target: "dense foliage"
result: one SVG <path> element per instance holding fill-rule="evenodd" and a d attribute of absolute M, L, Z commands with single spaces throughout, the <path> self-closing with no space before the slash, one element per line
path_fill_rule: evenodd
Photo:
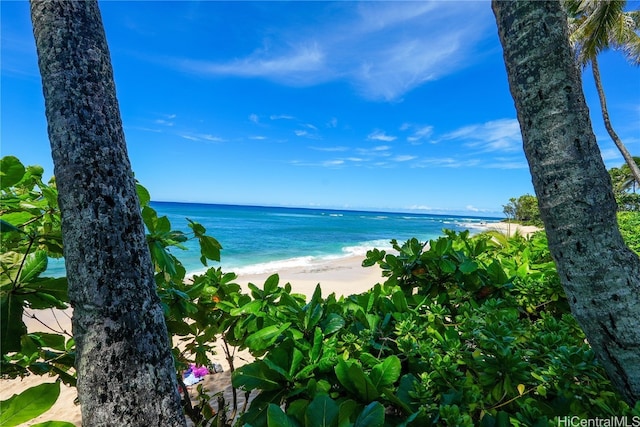
<path fill-rule="evenodd" d="M 617 217 L 620 230 L 627 245 L 640 256 L 640 211 L 627 211 L 625 212 L 618 212 Z"/>
<path fill-rule="evenodd" d="M 503 211 L 508 219 L 516 221 L 525 225 L 529 225 L 542 226 L 542 221 L 540 215 L 537 198 L 534 196 L 527 194 L 517 197 L 519 198 L 510 198 L 509 203 L 503 206 Z"/>
<path fill-rule="evenodd" d="M 625 163 L 621 167 L 609 169 L 609 174 L 611 178 L 614 193 L 619 211 L 640 211 L 640 194 L 637 193 L 638 186 L 632 173 L 629 166 Z M 633 157 L 636 164 L 640 165 L 640 157 Z"/>
<path fill-rule="evenodd" d="M 213 268 L 187 281 L 184 267 L 170 250 L 181 247 L 187 238 L 199 239 L 203 263 L 218 259 L 221 247 L 198 223 L 190 222 L 192 234 L 173 231 L 167 217 L 160 217 L 149 205 L 149 194 L 139 186 L 143 214 L 168 328 L 178 346 L 174 350 L 177 374 L 190 362 L 209 366 L 215 340 L 220 340 L 233 371 L 233 386 L 253 395 L 249 408 L 239 409 L 236 402 L 219 401 L 217 412 L 209 404 L 212 398 L 200 386 L 197 406 L 185 398 L 185 413 L 198 425 L 206 426 L 235 424 L 257 426 L 300 426 L 557 425 L 556 418 L 570 415 L 582 417 L 640 415 L 640 405 L 630 409 L 615 392 L 570 312 L 543 234 L 508 238 L 495 232 L 476 236 L 446 231 L 443 237 L 426 243 L 412 239 L 402 244 L 394 241 L 394 252 L 371 250 L 362 265 L 379 265 L 386 280 L 364 293 L 347 297 L 323 296 L 319 285 L 309 301 L 273 275 L 261 286 L 250 284 L 248 294 L 235 281 L 237 275 Z M 61 255 L 60 225 L 54 182 L 42 183 L 42 168 L 22 166 L 16 158 L 6 157 L 1 160 L 2 183 L 0 205 L 3 246 L 0 261 L 0 300 L 2 304 L 2 377 L 50 373 L 74 385 L 74 343 L 68 332 L 27 333 L 21 318 L 25 309 L 34 314 L 48 307 L 67 307 L 66 279 L 44 278 L 48 257 Z M 54 383 L 27 390 L 3 403 L 2 425 L 16 425 L 46 410 L 56 400 L 59 386 Z M 637 250 L 638 216 L 624 216 L 619 223 L 628 243 Z M 247 348 L 257 360 L 237 369 L 233 365 L 234 348 Z"/>

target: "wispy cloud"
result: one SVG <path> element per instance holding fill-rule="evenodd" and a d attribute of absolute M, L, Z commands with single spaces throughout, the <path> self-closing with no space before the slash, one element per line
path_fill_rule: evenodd
<path fill-rule="evenodd" d="M 254 123 L 257 124 L 259 123 L 259 116 L 256 114 L 253 113 L 248 116 L 249 120 Z"/>
<path fill-rule="evenodd" d="M 308 148 L 318 151 L 335 152 L 343 152 L 349 150 L 349 147 L 344 146 L 324 147 L 312 146 Z"/>
<path fill-rule="evenodd" d="M 274 55 L 270 50 L 264 50 L 260 49 L 245 58 L 232 60 L 228 62 L 214 62 L 210 61 L 185 59 L 177 61 L 178 68 L 188 72 L 216 76 L 257 77 L 267 78 L 292 85 L 305 85 L 318 83 L 325 65 L 325 55 L 318 44 L 312 42 L 308 44 L 298 44 L 294 46 L 289 46 L 289 50 Z"/>
<path fill-rule="evenodd" d="M 460 142 L 468 147 L 475 148 L 479 151 L 484 152 L 514 152 L 522 149 L 522 140 L 518 121 L 515 119 L 500 119 L 481 124 L 477 124 L 466 126 L 444 135 L 439 138 L 440 141 L 455 141 Z"/>
<path fill-rule="evenodd" d="M 279 115 L 272 115 L 269 117 L 271 121 L 272 120 L 293 120 L 294 118 L 294 117 L 289 115 L 283 114 Z"/>
<path fill-rule="evenodd" d="M 434 127 L 429 125 L 425 126 L 412 126 L 405 123 L 401 128 L 401 130 L 408 130 L 412 129 L 412 133 L 407 137 L 407 141 L 416 144 L 421 142 L 426 139 L 430 138 L 433 134 L 434 130 Z"/>
<path fill-rule="evenodd" d="M 283 26 L 277 31 L 270 30 L 269 43 L 258 46 L 245 57 L 215 60 L 175 59 L 166 61 L 184 72 L 216 76 L 229 76 L 266 79 L 290 86 L 308 86 L 336 80 L 349 81 L 365 99 L 392 101 L 400 100 L 404 94 L 426 82 L 438 79 L 467 65 L 474 61 L 473 51 L 481 40 L 489 35 L 492 20 L 487 18 L 491 11 L 484 2 L 452 2 L 426 1 L 422 2 L 366 2 L 354 4 L 348 2 L 334 7 L 330 20 L 317 20 L 302 27 Z"/>
<path fill-rule="evenodd" d="M 375 130 L 367 136 L 368 141 L 369 140 L 380 141 L 389 142 L 393 141 L 398 138 L 396 136 L 388 135 L 383 131 L 377 130 Z"/>
<path fill-rule="evenodd" d="M 418 156 L 408 155 L 398 155 L 393 158 L 394 161 L 399 162 L 405 162 L 416 159 L 417 157 Z"/>
<path fill-rule="evenodd" d="M 197 141 L 216 142 L 216 143 L 225 141 L 223 138 L 209 134 L 197 134 L 185 133 L 181 133 L 179 136 L 185 139 L 193 141 Z"/>

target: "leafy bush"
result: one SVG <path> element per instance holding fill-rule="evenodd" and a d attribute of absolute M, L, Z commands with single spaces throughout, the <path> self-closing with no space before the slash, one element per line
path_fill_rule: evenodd
<path fill-rule="evenodd" d="M 373 249 L 362 264 L 368 266 L 379 264 L 387 281 L 365 293 L 336 300 L 334 294 L 322 299 L 319 286 L 309 302 L 291 294 L 290 286 L 277 287 L 277 276 L 271 276 L 262 290 L 252 287 L 252 299 L 238 304 L 220 303 L 218 307 L 239 318 L 228 332 L 260 359 L 235 371 L 233 386 L 260 392 L 240 421 L 249 426 L 316 425 L 355 426 L 493 425 L 555 425 L 554 418 L 569 415 L 585 417 L 639 414 L 640 405 L 630 409 L 614 390 L 570 312 L 547 248 L 545 234 L 539 233 L 529 239 L 488 234 L 471 238 L 468 233 L 446 232 L 446 236 L 424 245 L 413 238 L 401 245 L 394 241 L 395 255 Z"/>
<path fill-rule="evenodd" d="M 619 228 L 627 245 L 638 254 L 640 254 L 640 211 L 629 212 L 618 212 L 617 216 L 618 220 Z"/>

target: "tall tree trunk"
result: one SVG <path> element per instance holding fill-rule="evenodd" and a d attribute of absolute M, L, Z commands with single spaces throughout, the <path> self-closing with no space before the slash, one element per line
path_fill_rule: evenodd
<path fill-rule="evenodd" d="M 185 420 L 181 409 L 169 339 L 159 299 L 156 293 L 150 256 L 146 242 L 134 180 L 126 149 L 108 48 L 98 6 L 95 0 L 69 1 L 31 0 L 31 14 L 43 87 L 49 135 L 58 189 L 70 300 L 73 307 L 73 332 L 76 343 L 77 386 L 84 426 L 184 426 Z"/>
<path fill-rule="evenodd" d="M 640 183 L 640 169 L 631 155 L 613 128 L 610 119 L 604 91 L 602 85 L 598 63 L 596 57 L 592 57 L 591 62 L 593 75 L 599 98 L 604 123 L 607 131 L 622 155 L 625 161 L 629 167 L 635 180 L 634 185 L 635 188 L 635 183 Z"/>
<path fill-rule="evenodd" d="M 493 1 L 492 5 L 496 18 L 512 95 L 515 102 L 526 154 L 552 254 L 574 315 L 583 329 L 589 342 L 605 367 L 613 383 L 627 401 L 633 404 L 640 396 L 640 259 L 625 246 L 617 226 L 616 207 L 609 176 L 603 163 L 591 125 L 580 78 L 569 44 L 566 15 L 558 1 Z"/>

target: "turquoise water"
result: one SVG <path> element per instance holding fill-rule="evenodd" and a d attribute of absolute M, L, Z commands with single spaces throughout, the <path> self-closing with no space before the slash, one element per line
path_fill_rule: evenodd
<path fill-rule="evenodd" d="M 498 221 L 496 218 L 447 216 L 420 214 L 294 208 L 153 202 L 152 206 L 160 216 L 166 215 L 174 228 L 189 233 L 187 218 L 200 223 L 207 229 L 207 233 L 217 239 L 223 247 L 220 263 L 209 262 L 210 266 L 222 266 L 224 270 L 246 273 L 255 273 L 275 271 L 284 267 L 297 267 L 311 264 L 318 261 L 355 255 L 364 258 L 366 251 L 376 247 L 381 249 L 390 247 L 389 241 L 394 238 L 401 242 L 412 237 L 425 241 L 440 236 L 444 228 L 455 230 L 473 229 L 475 223 Z M 173 249 L 173 253 L 181 260 L 188 272 L 194 273 L 206 269 L 199 261 L 199 249 L 196 241 L 187 243 L 189 250 Z"/>

